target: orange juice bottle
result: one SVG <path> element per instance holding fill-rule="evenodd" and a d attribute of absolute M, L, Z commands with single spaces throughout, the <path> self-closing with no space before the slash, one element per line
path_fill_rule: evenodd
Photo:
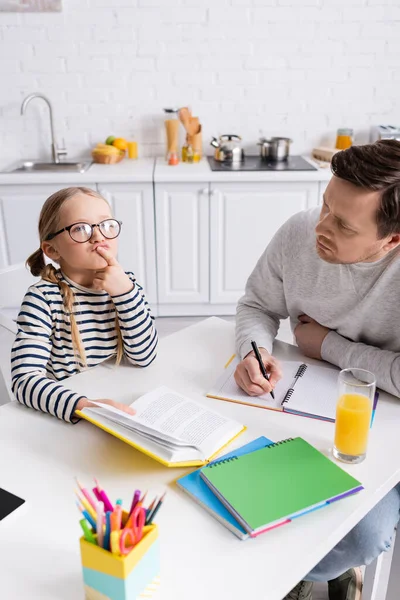
<path fill-rule="evenodd" d="M 364 456 L 366 452 L 372 412 L 372 402 L 370 398 L 364 395 L 355 393 L 345 393 L 340 397 L 337 405 L 336 418 L 335 439 L 334 444 L 337 451 L 341 454 L 349 456 Z"/>

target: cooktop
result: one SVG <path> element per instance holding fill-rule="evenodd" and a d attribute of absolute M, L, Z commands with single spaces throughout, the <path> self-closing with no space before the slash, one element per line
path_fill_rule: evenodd
<path fill-rule="evenodd" d="M 262 160 L 259 156 L 246 156 L 243 162 L 237 163 L 226 163 L 215 160 L 213 157 L 207 157 L 209 163 L 212 171 L 311 171 L 318 169 L 312 165 L 301 156 L 290 156 L 286 161 L 276 162 L 270 162 Z"/>

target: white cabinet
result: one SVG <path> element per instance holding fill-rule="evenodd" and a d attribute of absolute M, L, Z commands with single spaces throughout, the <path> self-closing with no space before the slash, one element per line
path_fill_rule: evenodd
<path fill-rule="evenodd" d="M 155 240 L 153 190 L 153 183 L 128 183 L 124 184 L 112 183 L 97 186 L 99 191 L 111 205 L 115 217 L 123 222 L 119 243 L 118 259 L 125 270 L 134 272 L 137 279 L 144 289 L 147 298 L 152 307 L 157 303 Z"/>
<path fill-rule="evenodd" d="M 33 251 L 37 250 L 39 246 L 38 227 L 39 214 L 42 206 L 47 198 L 56 191 L 66 186 L 62 184 L 40 185 L 0 185 L 0 267 L 24 262 Z M 87 186 L 96 189 L 94 184 L 87 184 Z"/>
<path fill-rule="evenodd" d="M 161 310 L 163 304 L 190 305 L 209 302 L 209 186 L 201 183 L 161 183 L 155 185 L 156 230 L 158 296 L 160 315 L 166 313 Z M 179 314 L 179 309 L 176 311 L 170 310 L 168 314 Z"/>
<path fill-rule="evenodd" d="M 212 184 L 210 192 L 210 302 L 216 304 L 235 304 L 244 291 L 246 282 L 257 261 L 279 227 L 293 214 L 318 204 L 318 196 L 319 186 L 318 182 L 274 183 L 248 183 Z"/>

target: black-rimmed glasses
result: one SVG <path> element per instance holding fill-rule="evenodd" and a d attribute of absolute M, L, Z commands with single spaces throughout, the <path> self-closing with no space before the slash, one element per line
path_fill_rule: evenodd
<path fill-rule="evenodd" d="M 80 243 L 84 243 L 88 241 L 92 238 L 95 227 L 98 227 L 100 232 L 105 238 L 110 239 L 116 238 L 120 234 L 122 222 L 115 219 L 106 219 L 97 224 L 90 224 L 82 222 L 75 223 L 47 236 L 45 241 L 49 241 L 61 233 L 67 231 L 73 241 Z"/>

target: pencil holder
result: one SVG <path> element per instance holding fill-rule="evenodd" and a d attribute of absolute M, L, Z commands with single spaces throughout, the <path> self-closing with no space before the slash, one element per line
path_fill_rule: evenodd
<path fill-rule="evenodd" d="M 158 530 L 157 525 L 144 526 L 142 539 L 127 556 L 118 556 L 88 541 L 83 536 L 80 540 L 81 557 L 86 600 L 139 600 L 151 598 L 156 592 L 159 586 L 159 578 L 160 568 Z"/>

